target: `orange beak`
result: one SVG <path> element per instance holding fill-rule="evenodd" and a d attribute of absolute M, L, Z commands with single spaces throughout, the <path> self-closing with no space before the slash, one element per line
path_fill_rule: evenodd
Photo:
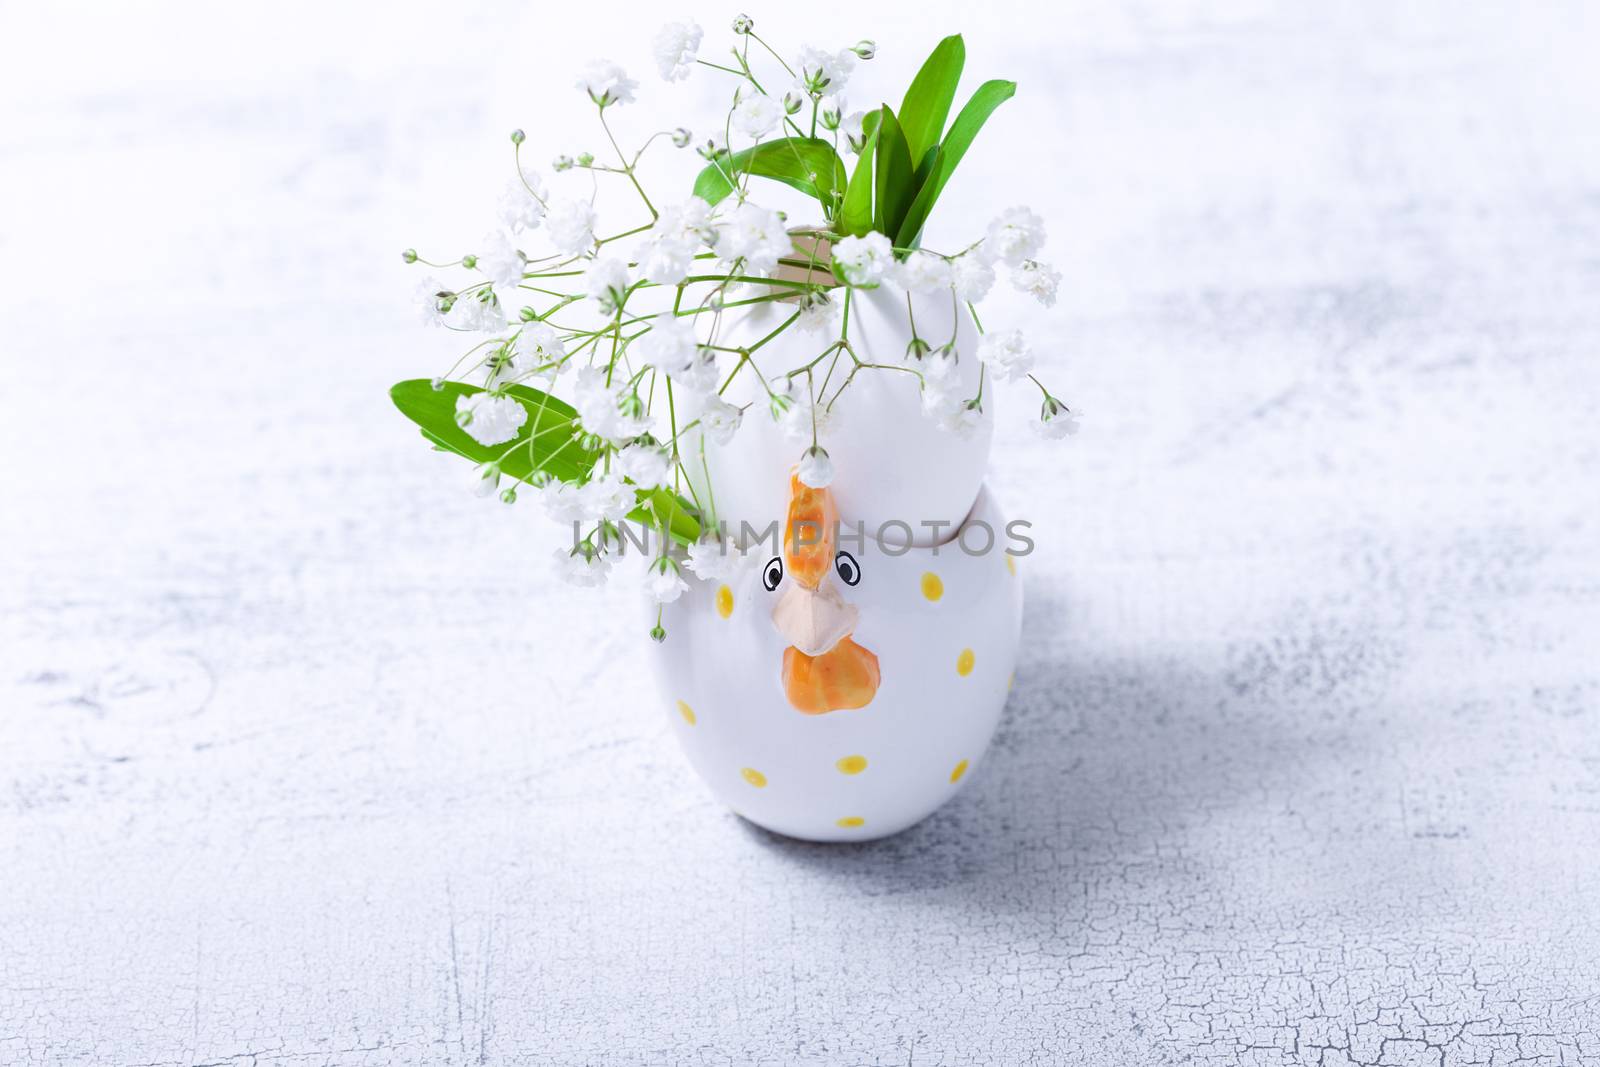
<path fill-rule="evenodd" d="M 782 677 L 785 693 L 792 706 L 806 715 L 865 707 L 873 699 L 881 681 L 877 656 L 850 639 L 858 618 L 857 608 L 845 602 L 830 577 L 834 564 L 837 511 L 829 490 L 809 488 L 791 475 L 791 496 L 784 538 L 785 569 L 793 581 L 773 610 L 774 623 L 790 644 L 783 656 Z"/>

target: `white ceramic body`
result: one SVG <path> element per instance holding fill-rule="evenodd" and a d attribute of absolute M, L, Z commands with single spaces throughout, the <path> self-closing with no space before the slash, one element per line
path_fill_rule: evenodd
<path fill-rule="evenodd" d="M 968 555 L 955 541 L 936 548 L 885 549 L 869 537 L 864 547 L 847 539 L 841 546 L 860 562 L 860 583 L 840 590 L 861 612 L 854 640 L 878 656 L 882 684 L 866 707 L 807 716 L 790 705 L 779 681 L 785 642 L 771 622 L 772 607 L 785 586 L 769 593 L 762 584 L 762 565 L 772 554 L 767 544 L 727 583 L 692 580 L 690 589 L 664 611 L 667 638 L 654 653 L 666 713 L 692 765 L 721 801 L 750 821 L 784 835 L 818 841 L 859 841 L 890 835 L 918 822 L 951 798 L 972 775 L 996 727 L 1015 670 L 1023 601 L 1019 564 L 1006 555 L 1005 521 L 984 490 L 962 534 L 973 550 L 984 546 L 980 521 L 994 530 L 995 544 L 987 553 Z M 933 600 L 924 592 L 924 574 L 937 574 L 943 593 Z M 732 595 L 732 611 L 724 618 L 716 603 L 723 583 Z M 840 760 L 860 756 L 866 767 L 853 774 L 840 770 Z M 968 670 L 962 672 L 963 653 L 971 650 Z"/>
<path fill-rule="evenodd" d="M 841 515 L 865 521 L 874 531 L 892 519 L 911 526 L 913 544 L 926 545 L 945 539 L 967 515 L 983 482 L 993 431 L 994 389 L 986 390 L 983 415 L 971 435 L 964 438 L 941 429 L 922 413 L 919 383 L 914 375 L 896 370 L 868 369 L 858 373 L 821 428 L 819 442 L 829 453 L 837 473 L 831 488 Z M 810 441 L 791 441 L 769 416 L 766 392 L 748 366 L 737 375 L 723 399 L 738 405 L 751 404 L 732 446 L 705 450 L 719 517 L 736 533 L 744 520 L 758 530 L 786 513 L 789 471 Z M 905 293 L 886 286 L 852 292 L 847 333 L 858 357 L 868 363 L 901 366 L 912 335 Z M 980 376 L 976 334 L 968 314 L 957 315 L 947 294 L 912 297 L 917 334 L 936 347 L 951 339 L 954 319 L 960 396 L 975 396 Z M 790 328 L 757 350 L 752 357 L 769 382 L 813 360 L 836 338 Z M 723 316 L 716 343 L 729 346 L 754 345 L 794 313 L 794 304 L 770 302 L 730 310 Z M 831 393 L 852 367 L 849 356 L 841 353 L 827 390 Z M 824 374 L 829 360 L 817 367 Z"/>

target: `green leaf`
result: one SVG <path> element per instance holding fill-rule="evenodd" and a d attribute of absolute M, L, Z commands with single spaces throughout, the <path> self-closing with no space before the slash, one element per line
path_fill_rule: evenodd
<path fill-rule="evenodd" d="M 631 520 L 653 526 L 665 525 L 673 539 L 685 544 L 692 544 L 699 540 L 701 528 L 697 519 L 698 511 L 692 503 L 664 488 L 657 488 L 638 493 L 638 506 L 628 516 Z"/>
<path fill-rule="evenodd" d="M 823 139 L 790 137 L 761 143 L 733 154 L 705 167 L 695 181 L 694 194 L 714 205 L 732 193 L 741 172 L 777 180 L 819 200 L 827 211 L 832 211 L 834 191 L 845 188 L 846 178 L 844 165 L 831 143 Z"/>
<path fill-rule="evenodd" d="M 906 93 L 898 116 L 913 160 L 920 160 L 931 147 L 939 144 L 963 68 L 965 57 L 964 41 L 959 34 L 944 38 L 935 48 L 924 63 Z"/>
<path fill-rule="evenodd" d="M 437 392 L 427 379 L 402 381 L 391 388 L 391 396 L 398 409 L 419 426 L 424 437 L 441 450 L 452 452 L 478 464 L 496 461 L 506 477 L 525 480 L 538 468 L 568 483 L 587 478 L 593 467 L 596 455 L 581 448 L 577 439 L 581 431 L 573 408 L 557 397 L 523 385 L 510 385 L 505 391 L 525 406 L 529 416 L 514 440 L 491 446 L 480 445 L 455 422 L 456 398 L 484 392 L 480 387 L 449 381 Z M 673 539 L 689 545 L 699 539 L 700 527 L 693 504 L 663 488 L 636 491 L 637 505 L 628 518 L 652 526 L 666 524 Z"/>
<path fill-rule="evenodd" d="M 933 190 L 922 219 L 937 200 L 954 170 L 989 117 L 999 106 L 1015 94 L 1016 84 L 1010 81 L 991 80 L 980 86 L 956 117 L 942 143 L 938 166 L 930 177 Z"/>
<path fill-rule="evenodd" d="M 873 164 L 877 142 L 876 123 L 873 131 L 868 135 L 854 172 L 849 180 L 840 215 L 840 228 L 845 235 L 862 236 L 872 230 L 873 214 L 872 196 L 873 178 Z M 866 117 L 875 119 L 877 112 Z"/>
<path fill-rule="evenodd" d="M 912 161 L 903 131 L 892 110 L 884 104 L 878 128 L 875 168 L 876 174 L 876 200 L 874 210 L 874 228 L 892 238 L 898 231 L 900 223 L 910 205 L 912 196 Z"/>
<path fill-rule="evenodd" d="M 917 195 L 910 206 L 897 234 L 892 238 L 896 247 L 911 248 L 916 247 L 923 226 L 938 194 L 939 188 L 936 178 L 943 155 L 942 147 L 937 146 L 931 150 L 923 168 L 918 168 L 921 181 Z"/>
<path fill-rule="evenodd" d="M 595 457 L 578 446 L 576 411 L 560 399 L 528 386 L 512 385 L 505 391 L 522 403 L 529 416 L 514 440 L 490 446 L 480 444 L 455 422 L 457 397 L 484 392 L 482 388 L 458 382 L 445 382 L 442 389 L 436 391 L 429 380 L 419 379 L 400 382 L 391 389 L 391 397 L 397 408 L 420 427 L 424 435 L 436 445 L 480 464 L 496 460 L 507 476 L 525 479 L 536 469 L 542 469 L 564 481 L 580 480 L 588 474 Z"/>

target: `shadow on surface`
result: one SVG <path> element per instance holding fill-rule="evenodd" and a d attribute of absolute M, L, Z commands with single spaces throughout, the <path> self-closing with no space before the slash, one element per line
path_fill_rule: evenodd
<path fill-rule="evenodd" d="M 992 887 L 1014 900 L 1018 889 L 998 883 L 1060 880 L 1050 876 L 1070 867 L 1141 862 L 1163 865 L 1186 862 L 1182 848 L 1160 849 L 1160 840 L 1183 832 L 1191 822 L 1239 803 L 1259 802 L 1261 784 L 1304 755 L 1304 740 L 1292 718 L 1231 686 L 1223 664 L 1153 656 L 1145 659 L 1104 655 L 1073 633 L 1069 592 L 1029 600 L 1026 640 L 1015 686 L 991 747 L 967 788 L 921 824 L 890 838 L 853 845 L 795 841 L 741 821 L 746 832 L 765 850 L 822 877 L 848 882 L 858 893 L 892 895 L 963 886 L 963 893 Z"/>

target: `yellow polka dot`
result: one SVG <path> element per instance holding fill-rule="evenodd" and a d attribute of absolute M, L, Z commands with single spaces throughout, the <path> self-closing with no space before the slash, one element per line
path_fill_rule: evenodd
<path fill-rule="evenodd" d="M 742 769 L 741 773 L 744 779 L 751 785 L 757 788 L 764 788 L 767 784 L 767 779 L 762 773 L 752 768 L 747 767 Z"/>
<path fill-rule="evenodd" d="M 685 702 L 680 699 L 677 703 L 677 709 L 687 724 L 693 726 L 696 722 L 696 716 L 694 710 Z"/>
<path fill-rule="evenodd" d="M 944 589 L 942 580 L 936 573 L 929 571 L 922 574 L 920 582 L 921 591 L 927 600 L 935 602 L 941 599 Z"/>
<path fill-rule="evenodd" d="M 728 619 L 733 610 L 734 602 L 732 590 L 728 585 L 724 584 L 719 587 L 716 594 L 716 610 L 723 619 Z"/>
<path fill-rule="evenodd" d="M 850 755 L 837 760 L 836 767 L 842 773 L 848 775 L 856 775 L 867 769 L 868 763 L 865 757 L 858 755 Z"/>
<path fill-rule="evenodd" d="M 965 774 L 969 766 L 969 760 L 963 759 L 955 766 L 950 775 L 950 783 L 957 783 Z"/>
<path fill-rule="evenodd" d="M 1008 553 L 1004 556 L 1009 573 L 1015 577 L 1017 571 L 1015 560 L 1013 556 Z"/>
<path fill-rule="evenodd" d="M 864 826 L 865 820 L 861 817 L 855 816 L 841 818 L 837 822 L 837 826 L 841 828 L 855 828 Z"/>
<path fill-rule="evenodd" d="M 975 656 L 971 648 L 967 648 L 962 650 L 958 657 L 956 667 L 958 674 L 962 676 L 966 676 L 970 674 L 973 669 L 975 662 Z"/>

